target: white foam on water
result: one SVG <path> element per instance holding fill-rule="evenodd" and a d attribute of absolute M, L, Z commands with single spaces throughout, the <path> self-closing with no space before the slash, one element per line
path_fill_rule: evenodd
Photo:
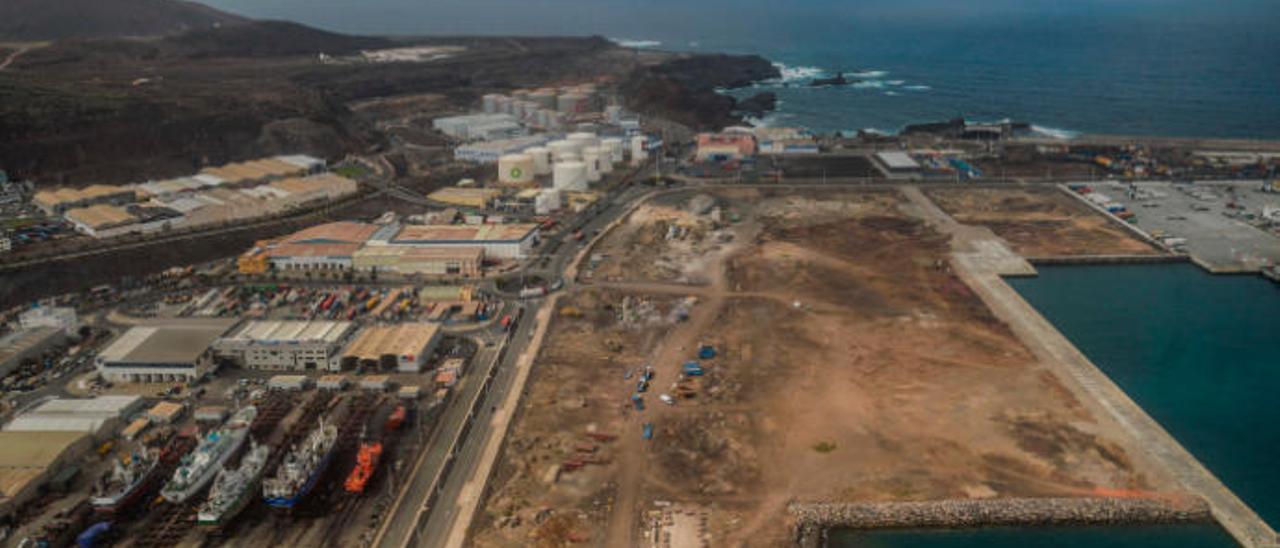
<path fill-rule="evenodd" d="M 885 82 L 878 80 L 868 80 L 866 81 L 862 81 L 851 84 L 851 87 L 858 89 L 880 89 L 885 86 Z"/>
<path fill-rule="evenodd" d="M 1066 140 L 1073 139 L 1079 136 L 1079 132 L 1064 129 L 1041 126 L 1032 124 L 1031 126 L 1031 130 L 1038 134 L 1053 138 Z"/>
<path fill-rule="evenodd" d="M 885 83 L 892 86 L 900 86 L 904 84 L 906 82 L 903 80 L 889 80 Z"/>
<path fill-rule="evenodd" d="M 884 95 L 889 96 L 896 96 L 900 95 L 900 93 L 893 91 L 886 91 L 885 90 Z"/>
<path fill-rule="evenodd" d="M 780 77 L 766 81 L 777 84 L 786 84 L 800 82 L 807 82 L 816 78 L 825 77 L 827 73 L 824 68 L 809 66 L 790 66 L 780 62 L 773 62 L 773 66 L 779 70 Z"/>
<path fill-rule="evenodd" d="M 920 84 L 915 84 L 917 85 L 912 85 L 904 86 L 904 89 L 915 91 L 927 91 L 933 89 L 929 86 Z"/>
<path fill-rule="evenodd" d="M 888 74 L 888 71 L 873 69 L 849 73 L 845 74 L 852 77 L 873 79 L 874 78 L 880 78 Z"/>
<path fill-rule="evenodd" d="M 661 46 L 662 42 L 653 40 L 638 40 L 619 38 L 610 38 L 609 40 L 621 47 L 637 49 L 654 48 Z"/>

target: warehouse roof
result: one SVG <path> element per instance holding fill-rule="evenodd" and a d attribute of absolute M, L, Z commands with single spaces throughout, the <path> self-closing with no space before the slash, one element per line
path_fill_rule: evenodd
<path fill-rule="evenodd" d="M 164 324 L 132 327 L 99 353 L 99 359 L 106 363 L 193 364 L 203 354 L 216 339 L 225 333 L 235 320 L 220 319 L 216 320 L 179 320 L 169 319 Z"/>
<path fill-rule="evenodd" d="M 292 243 L 286 243 L 273 246 L 269 250 L 269 255 L 274 258 L 297 257 L 348 257 L 353 255 L 362 245 L 357 243 L 320 243 L 316 244 Z"/>
<path fill-rule="evenodd" d="M 405 227 L 393 241 L 397 243 L 452 243 L 519 242 L 533 235 L 539 227 L 535 224 L 504 224 L 500 225 L 425 225 Z"/>
<path fill-rule="evenodd" d="M 38 327 L 29 329 L 24 329 L 11 333 L 0 338 L 0 365 L 14 357 L 25 353 L 32 348 L 43 344 L 51 338 L 62 334 L 62 329 L 54 327 Z"/>
<path fill-rule="evenodd" d="M 5 432 L 68 432 L 91 433 L 98 431 L 106 421 L 123 417 L 137 409 L 142 399 L 138 396 L 116 395 L 84 399 L 70 398 L 58 398 L 52 399 L 17 417 L 4 427 Z"/>
<path fill-rule="evenodd" d="M 412 360 L 434 340 L 440 331 L 440 325 L 432 323 L 406 323 L 394 325 L 381 325 L 366 327 L 344 352 L 344 357 L 353 357 L 364 360 L 377 360 L 384 355 L 393 355 Z"/>
<path fill-rule="evenodd" d="M 15 497 L 33 481 L 38 478 L 69 449 L 87 435 L 82 432 L 0 432 L 0 447 L 4 447 L 5 451 L 0 451 L 0 496 L 11 498 Z"/>
<path fill-rule="evenodd" d="M 65 216 L 67 220 L 96 229 L 100 228 L 126 225 L 135 222 L 136 218 L 123 208 L 107 204 L 99 204 L 88 207 L 67 210 Z"/>
<path fill-rule="evenodd" d="M 431 248 L 404 246 L 367 246 L 355 252 L 354 256 L 367 258 L 372 257 L 392 256 L 402 260 L 411 261 L 469 260 L 478 262 L 483 259 L 484 248 L 477 246 L 464 246 L 441 248 Z"/>
<path fill-rule="evenodd" d="M 361 243 L 369 239 L 379 227 L 375 225 L 355 222 L 342 221 L 329 223 L 313 226 L 287 236 L 281 240 L 285 243 Z"/>
<path fill-rule="evenodd" d="M 915 161 L 911 156 L 904 152 L 896 151 L 888 151 L 886 152 L 877 152 L 876 156 L 884 165 L 890 169 L 899 170 L 909 170 L 920 169 L 920 164 Z"/>
<path fill-rule="evenodd" d="M 436 202 L 475 206 L 481 206 L 485 203 L 501 195 L 501 191 L 496 189 L 476 188 L 446 187 L 430 193 L 427 198 Z"/>
<path fill-rule="evenodd" d="M 254 321 L 248 323 L 236 333 L 226 339 L 267 343 L 279 343 L 297 341 L 320 341 L 332 343 L 339 341 L 352 327 L 352 322 L 318 321 Z"/>

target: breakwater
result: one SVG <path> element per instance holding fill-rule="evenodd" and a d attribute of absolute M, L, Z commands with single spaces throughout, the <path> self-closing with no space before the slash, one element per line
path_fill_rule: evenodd
<path fill-rule="evenodd" d="M 1074 498 L 1012 498 L 1002 499 L 867 503 L 793 503 L 787 508 L 796 521 L 796 545 L 806 548 L 824 546 L 828 532 L 833 529 L 923 528 L 963 528 L 993 526 L 1029 525 L 1139 524 L 1212 521 L 1209 505 L 1197 498 L 1162 499 Z"/>

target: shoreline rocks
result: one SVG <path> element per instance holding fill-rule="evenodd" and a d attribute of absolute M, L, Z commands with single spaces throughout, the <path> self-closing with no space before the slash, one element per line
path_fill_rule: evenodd
<path fill-rule="evenodd" d="M 1198 498 L 1173 500 L 1098 498 L 1015 498 L 1011 499 L 952 500 L 917 502 L 863 503 L 793 503 L 787 508 L 797 522 L 795 540 L 798 547 L 814 548 L 825 545 L 828 532 L 832 529 L 923 528 L 959 528 L 1022 525 L 1040 526 L 1047 525 L 1122 524 L 1190 522 L 1212 521 L 1208 505 Z"/>

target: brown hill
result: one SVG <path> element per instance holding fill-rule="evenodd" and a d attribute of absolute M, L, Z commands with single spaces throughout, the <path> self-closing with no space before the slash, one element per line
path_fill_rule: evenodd
<path fill-rule="evenodd" d="M 37 41 L 73 38 L 90 38 L 163 35 L 247 22 L 248 18 L 219 11 L 199 3 L 180 0 L 4 0 L 0 5 L 0 41 Z"/>

